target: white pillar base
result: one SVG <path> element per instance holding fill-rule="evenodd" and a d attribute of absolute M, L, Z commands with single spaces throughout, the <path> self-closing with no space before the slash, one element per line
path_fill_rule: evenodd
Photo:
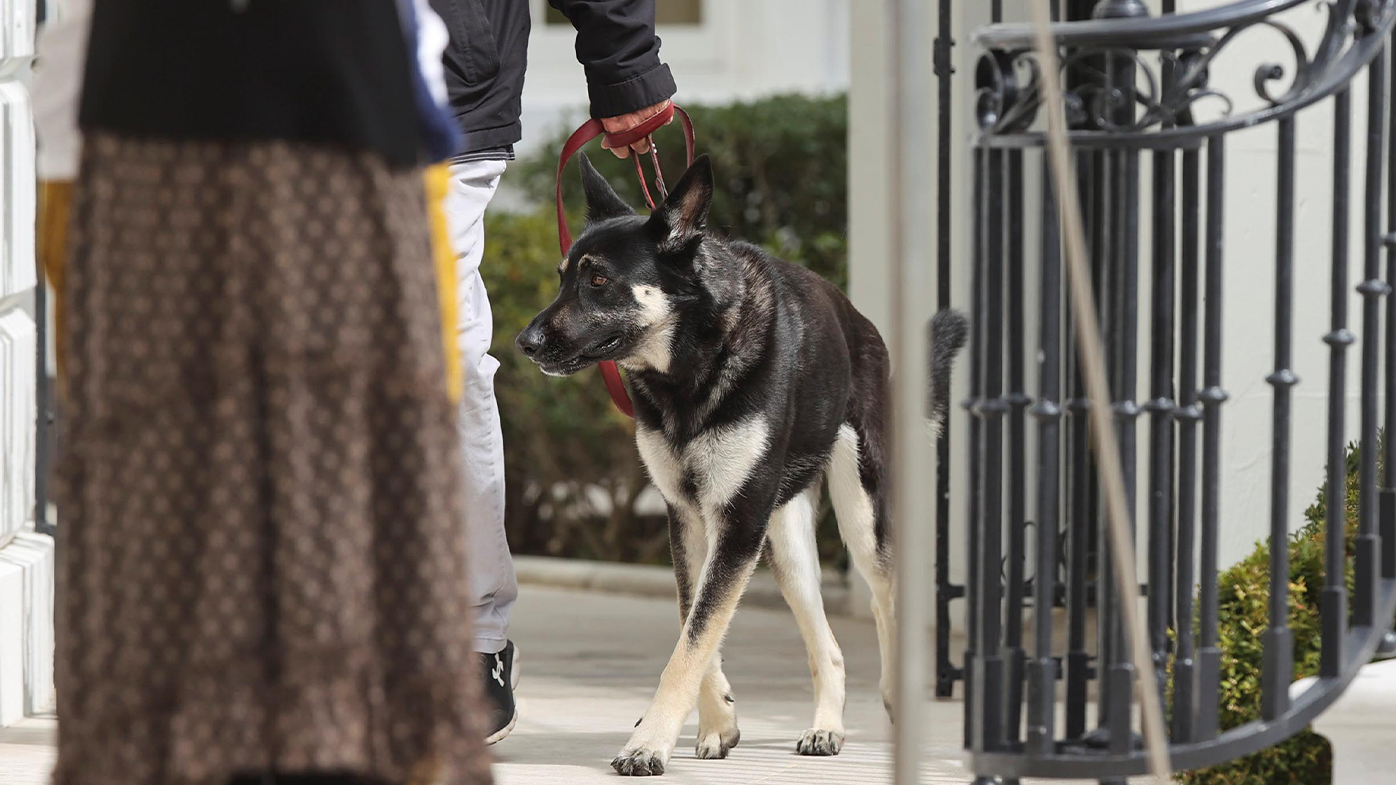
<path fill-rule="evenodd" d="M 24 531 L 0 550 L 0 727 L 12 724 L 27 716 L 52 710 L 54 702 L 53 669 L 54 643 L 54 539 Z"/>
<path fill-rule="evenodd" d="M 1382 782 L 1391 782 L 1396 769 L 1396 660 L 1389 660 L 1364 666 L 1343 695 L 1313 723 L 1313 730 L 1330 741 L 1333 748 L 1333 785 L 1369 785 Z M 1310 678 L 1294 683 L 1290 694 L 1297 695 L 1309 688 L 1314 680 Z"/>

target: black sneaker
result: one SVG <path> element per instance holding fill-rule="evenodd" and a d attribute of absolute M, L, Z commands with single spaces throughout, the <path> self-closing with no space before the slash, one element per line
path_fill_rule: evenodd
<path fill-rule="evenodd" d="M 487 745 L 493 745 L 508 736 L 515 726 L 518 716 L 514 695 L 520 676 L 517 660 L 517 649 L 511 640 L 499 654 L 480 654 L 482 673 L 488 713 L 486 727 L 490 731 L 485 741 Z"/>

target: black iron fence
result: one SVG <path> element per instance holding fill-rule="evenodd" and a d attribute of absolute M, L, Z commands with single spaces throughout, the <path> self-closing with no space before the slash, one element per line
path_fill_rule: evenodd
<path fill-rule="evenodd" d="M 1378 649 L 1396 611 L 1396 439 L 1384 439 L 1385 477 L 1378 476 L 1378 431 L 1396 425 L 1396 302 L 1381 310 L 1396 280 L 1396 132 L 1396 62 L 1390 55 L 1396 0 L 1245 0 L 1198 13 L 1150 15 L 1140 0 L 1098 0 L 1084 20 L 1077 2 L 1054 30 L 1065 73 L 1067 110 L 1097 299 L 1101 307 L 1121 462 L 1147 576 L 1144 594 L 1152 656 L 1171 706 L 1170 751 L 1175 769 L 1204 767 L 1272 746 L 1304 728 L 1333 702 Z M 1050 187 L 1029 193 L 1026 174 L 1044 166 L 1035 55 L 1027 26 L 996 24 L 976 34 L 975 109 L 981 132 L 974 144 L 973 325 L 968 437 L 970 514 L 968 599 L 969 641 L 960 671 L 950 663 L 948 634 L 938 638 L 938 690 L 945 694 L 959 677 L 965 681 L 966 741 L 974 773 L 982 777 L 1074 777 L 1111 781 L 1146 772 L 1132 705 L 1136 674 L 1127 650 L 1119 603 L 1141 599 L 1115 596 L 1109 552 L 1094 545 L 1104 538 L 1088 438 L 1087 403 L 1063 295 L 1060 239 Z M 1222 486 L 1223 334 L 1228 327 L 1223 306 L 1226 146 L 1232 132 L 1264 125 L 1275 129 L 1274 322 L 1260 333 L 1273 350 L 1269 528 L 1270 578 L 1260 720 L 1224 731 L 1219 724 L 1218 560 Z M 1345 585 L 1345 527 L 1328 525 L 1322 611 L 1322 661 L 1318 684 L 1291 701 L 1294 637 L 1288 626 L 1288 555 L 1295 340 L 1323 340 L 1330 349 L 1327 407 L 1328 510 L 1346 510 L 1347 361 L 1361 339 L 1359 517 L 1353 590 Z M 1295 239 L 1310 227 L 1296 223 L 1296 117 L 1323 101 L 1334 111 L 1331 225 L 1313 227 L 1332 236 L 1330 330 L 1324 335 L 1295 335 Z M 1242 109 L 1208 81 L 1215 62 L 1234 42 L 1261 28 L 1281 34 L 1289 67 L 1263 62 L 1253 74 L 1254 108 Z M 1361 183 L 1361 324 L 1348 318 L 1353 80 L 1366 72 L 1367 125 Z M 1314 45 L 1277 14 L 1305 5 L 1327 10 Z M 938 580 L 940 630 L 957 593 L 942 565 Z M 936 58 L 944 95 L 949 77 L 947 3 Z M 1054 646 L 1052 607 L 1065 608 L 1065 644 Z M 941 509 L 938 550 L 943 566 L 949 551 L 947 514 Z M 1028 210 L 1041 210 L 1041 232 L 1026 233 Z M 1147 276 L 1147 323 L 1141 324 L 1141 275 Z M 1025 287 L 1027 267 L 1036 265 L 1037 292 Z M 1035 390 L 1025 380 L 1029 357 L 1037 364 Z M 941 167 L 941 205 L 950 190 L 947 168 Z M 1147 227 L 1147 256 L 1141 261 L 1141 233 Z"/>

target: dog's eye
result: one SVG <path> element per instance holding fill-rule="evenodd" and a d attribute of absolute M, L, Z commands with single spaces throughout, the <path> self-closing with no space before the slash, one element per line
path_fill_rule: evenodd
<path fill-rule="evenodd" d="M 608 278 L 599 274 L 591 276 L 590 283 L 592 287 L 601 287 L 608 283 Z"/>

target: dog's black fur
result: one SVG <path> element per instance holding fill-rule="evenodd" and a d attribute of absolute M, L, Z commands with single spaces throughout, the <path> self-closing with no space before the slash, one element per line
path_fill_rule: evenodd
<path fill-rule="evenodd" d="M 669 506 L 676 575 L 688 646 L 701 647 L 716 619 L 724 629 L 735 598 L 766 543 L 771 515 L 822 481 L 843 428 L 852 428 L 859 484 L 870 502 L 876 564 L 858 566 L 887 578 L 892 562 L 888 509 L 890 448 L 889 365 L 887 349 L 873 324 L 858 312 L 839 289 L 809 270 L 773 257 L 751 244 L 724 240 L 708 231 L 705 223 L 713 191 L 712 171 L 706 155 L 694 163 L 651 217 L 637 216 L 582 156 L 588 224 L 560 268 L 560 294 L 519 336 L 517 345 L 548 373 L 565 376 L 601 360 L 615 360 L 629 371 L 643 456 Z M 943 312 L 933 321 L 929 417 L 938 424 L 946 415 L 950 366 L 966 335 L 965 319 L 956 312 Z M 714 445 L 734 456 L 760 456 L 741 477 L 728 477 L 698 453 Z M 680 532 L 684 519 L 701 521 L 709 542 L 699 587 L 689 565 L 700 561 L 686 551 L 693 539 Z M 666 755 L 632 745 L 616 762 L 623 774 L 663 767 Z M 761 444 L 742 445 L 738 433 L 761 435 Z M 646 433 L 662 447 L 644 451 Z"/>

